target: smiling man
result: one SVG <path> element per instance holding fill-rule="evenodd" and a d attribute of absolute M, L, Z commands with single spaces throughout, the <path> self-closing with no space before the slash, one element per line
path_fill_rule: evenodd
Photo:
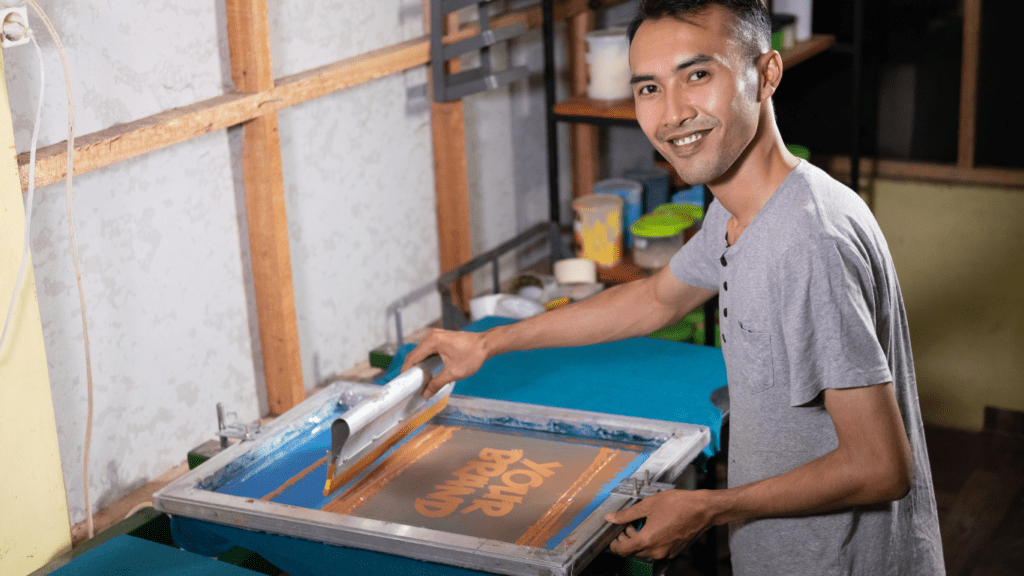
<path fill-rule="evenodd" d="M 648 279 L 615 287 L 582 302 L 479 334 L 434 331 L 406 358 L 406 368 L 436 351 L 447 367 L 428 384 L 428 395 L 447 383 L 474 373 L 489 357 L 512 350 L 581 345 L 643 335 L 676 321 L 717 293 L 731 405 L 728 490 L 665 491 L 607 518 L 617 524 L 647 518 L 641 531 L 629 526 L 611 546 L 616 553 L 659 558 L 675 556 L 708 528 L 728 523 L 734 575 L 931 575 L 944 573 L 941 543 L 903 301 L 888 247 L 869 209 L 853 191 L 787 151 L 775 122 L 772 99 L 782 77 L 781 56 L 770 48 L 769 15 L 759 0 L 648 0 L 631 25 L 630 67 L 638 120 L 647 137 L 687 183 L 706 183 L 715 197 L 700 232 L 678 252 L 666 268 Z"/>

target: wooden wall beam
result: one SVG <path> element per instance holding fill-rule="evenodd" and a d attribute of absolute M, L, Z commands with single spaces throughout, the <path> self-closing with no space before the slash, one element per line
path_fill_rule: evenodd
<path fill-rule="evenodd" d="M 965 168 L 974 167 L 978 74 L 980 46 L 982 0 L 964 0 L 964 12 L 960 97 L 958 141 L 958 166 Z"/>
<path fill-rule="evenodd" d="M 1024 189 L 1024 169 L 976 167 L 964 168 L 956 164 L 934 164 L 934 163 L 879 159 L 862 157 L 860 167 L 862 178 L 885 178 L 930 181 L 953 184 L 973 184 L 1010 187 Z M 842 155 L 814 156 L 814 162 L 830 173 L 837 176 L 845 176 L 849 174 L 850 156 Z"/>
<path fill-rule="evenodd" d="M 111 127 L 75 138 L 74 166 L 77 175 L 110 165 L 217 130 L 224 129 L 291 106 L 429 62 L 429 36 L 423 36 L 279 79 L 265 90 L 253 92 L 238 91 L 188 105 L 163 111 L 148 117 Z M 66 177 L 66 143 L 62 142 L 37 150 L 36 183 L 40 187 L 60 181 Z M 531 28 L 541 27 L 541 12 L 539 8 L 515 11 L 493 18 L 493 26 L 497 27 L 523 22 Z M 555 19 L 566 19 L 588 9 L 586 0 L 572 0 L 555 6 Z M 445 37 L 445 43 L 449 44 L 476 34 L 479 26 L 467 24 Z M 29 156 L 28 152 L 18 155 L 22 188 L 27 189 Z M 606 0 L 603 4 L 611 5 L 623 2 Z"/>
<path fill-rule="evenodd" d="M 276 113 L 270 112 L 245 122 L 243 140 L 243 169 L 251 258 L 269 411 L 277 416 L 305 399 L 291 269 L 288 228 L 277 118 Z M 270 91 L 274 88 L 266 0 L 226 0 L 229 44 L 233 80 L 239 93 L 257 93 Z"/>
<path fill-rule="evenodd" d="M 431 99 L 431 124 L 434 164 L 437 225 L 441 274 L 446 273 L 472 259 L 471 228 L 469 201 L 469 189 L 463 102 L 459 100 L 448 102 L 436 102 Z M 468 274 L 452 286 L 452 303 L 464 311 L 469 310 L 469 302 L 474 296 L 472 277 Z M 430 0 L 423 0 L 425 31 L 430 29 Z M 453 13 L 446 18 L 446 30 L 458 30 L 457 14 Z M 447 73 L 459 72 L 460 61 L 455 59 L 445 63 Z M 429 94 L 433 94 L 432 79 Z"/>
<path fill-rule="evenodd" d="M 429 62 L 429 42 L 421 38 L 371 52 L 279 79 L 273 87 L 262 92 L 246 93 L 241 90 L 185 106 L 164 111 L 154 115 L 75 138 L 75 175 L 107 166 L 214 131 L 227 128 L 327 94 Z M 37 150 L 36 180 L 38 188 L 62 180 L 66 174 L 66 141 Z M 18 155 L 23 189 L 28 186 L 28 152 Z"/>
<path fill-rule="evenodd" d="M 598 126 L 582 123 L 570 124 L 570 144 L 572 151 L 572 196 L 576 197 L 591 194 L 599 174 L 598 151 Z M 589 82 L 589 67 L 586 60 L 587 49 L 585 35 L 594 28 L 594 13 L 589 10 L 578 12 L 570 19 L 568 29 L 568 45 L 571 80 L 570 93 L 577 96 L 586 94 Z"/>

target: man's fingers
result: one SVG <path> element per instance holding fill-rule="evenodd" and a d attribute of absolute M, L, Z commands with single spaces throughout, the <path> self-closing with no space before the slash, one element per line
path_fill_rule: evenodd
<path fill-rule="evenodd" d="M 405 372 L 421 361 L 425 359 L 436 352 L 436 347 L 431 346 L 426 340 L 407 354 L 403 364 L 401 372 Z"/>
<path fill-rule="evenodd" d="M 631 522 L 648 516 L 649 512 L 645 499 L 629 508 L 605 515 L 605 520 L 614 524 L 622 524 Z"/>
<path fill-rule="evenodd" d="M 638 531 L 631 525 L 627 525 L 626 529 L 610 544 L 610 549 L 615 553 L 622 556 L 630 556 L 644 549 L 646 544 L 642 542 Z"/>
<path fill-rule="evenodd" d="M 426 375 L 427 380 L 423 394 L 424 398 L 428 399 L 435 395 L 443 387 L 454 380 L 450 371 L 446 366 L 441 372 L 432 378 Z"/>

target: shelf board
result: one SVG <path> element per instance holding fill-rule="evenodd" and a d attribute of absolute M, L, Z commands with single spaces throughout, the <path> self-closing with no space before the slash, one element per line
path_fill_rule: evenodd
<path fill-rule="evenodd" d="M 622 284 L 647 277 L 649 273 L 633 262 L 632 255 L 627 249 L 620 262 L 614 266 L 605 268 L 598 265 L 597 272 L 598 281 L 610 285 Z"/>
<path fill-rule="evenodd" d="M 579 96 L 571 96 L 555 105 L 553 109 L 555 113 L 564 116 L 600 118 L 614 120 L 636 120 L 634 104 L 632 97 L 626 99 L 610 100 L 591 99 L 584 95 Z"/>
<path fill-rule="evenodd" d="M 553 107 L 555 114 L 565 117 L 584 118 L 591 118 L 620 121 L 625 120 L 636 120 L 634 102 L 632 98 L 616 100 L 604 100 L 592 99 L 582 95 L 567 98 Z M 813 35 L 810 39 L 797 43 L 793 48 L 779 52 L 783 60 L 783 68 L 787 69 L 813 56 L 830 49 L 836 42 L 834 35 Z"/>
<path fill-rule="evenodd" d="M 804 61 L 833 47 L 836 43 L 836 39 L 834 35 L 817 34 L 805 41 L 797 43 L 793 48 L 781 51 L 784 69 L 792 67 Z"/>

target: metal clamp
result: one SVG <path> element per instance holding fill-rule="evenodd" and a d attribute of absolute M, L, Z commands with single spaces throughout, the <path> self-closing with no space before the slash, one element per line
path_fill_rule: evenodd
<path fill-rule="evenodd" d="M 217 435 L 220 439 L 221 448 L 227 448 L 229 444 L 229 438 L 234 438 L 241 441 L 252 440 L 260 433 L 261 429 L 260 425 L 254 425 L 234 423 L 230 424 L 225 423 L 225 414 L 223 404 L 219 402 L 216 405 L 218 425 Z"/>
<path fill-rule="evenodd" d="M 658 482 L 652 482 L 650 478 L 650 471 L 645 469 L 644 480 L 634 477 L 626 478 L 620 481 L 619 485 L 612 490 L 612 494 L 622 495 L 640 499 L 646 498 L 660 492 L 670 490 L 677 489 L 674 484 Z"/>
<path fill-rule="evenodd" d="M 494 89 L 527 78 L 530 70 L 525 66 L 510 66 L 501 71 L 494 71 L 490 49 L 496 43 L 512 40 L 523 35 L 528 29 L 524 22 L 491 29 L 490 4 L 492 0 L 432 0 L 430 8 L 430 33 L 431 69 L 435 102 L 450 102 L 480 92 Z M 475 35 L 447 45 L 444 44 L 444 21 L 447 14 L 472 5 L 477 7 L 479 33 Z M 479 54 L 479 65 L 471 70 L 450 74 L 446 71 L 446 62 L 468 53 Z"/>

